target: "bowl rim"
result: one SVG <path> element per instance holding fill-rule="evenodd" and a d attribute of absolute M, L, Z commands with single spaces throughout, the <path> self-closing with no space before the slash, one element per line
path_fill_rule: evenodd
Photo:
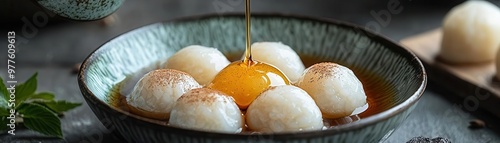
<path fill-rule="evenodd" d="M 179 22 L 184 22 L 222 17 L 243 17 L 244 13 L 209 13 L 200 15 L 186 16 L 159 22 L 155 22 L 134 28 L 118 35 L 106 41 L 88 55 L 81 65 L 77 78 L 80 89 L 88 104 L 90 100 L 98 104 L 96 107 L 127 116 L 126 118 L 132 119 L 140 124 L 145 124 L 159 130 L 170 130 L 177 133 L 184 134 L 190 134 L 203 137 L 231 139 L 253 138 L 270 139 L 310 138 L 320 136 L 329 136 L 355 130 L 381 122 L 399 114 L 416 104 L 423 94 L 425 90 L 427 82 L 427 73 L 420 59 L 410 50 L 387 37 L 371 30 L 352 23 L 333 19 L 294 14 L 274 13 L 252 13 L 251 17 L 257 17 L 261 18 L 272 17 L 294 19 L 332 24 L 340 27 L 352 29 L 357 32 L 361 32 L 371 39 L 383 44 L 389 49 L 401 54 L 406 58 L 410 60 L 409 62 L 419 70 L 418 72 L 421 79 L 419 88 L 406 100 L 386 110 L 352 123 L 341 125 L 323 130 L 277 133 L 224 133 L 203 131 L 179 128 L 170 126 L 163 126 L 155 122 L 151 119 L 136 115 L 110 105 L 99 99 L 91 92 L 84 81 L 86 76 L 85 72 L 88 66 L 98 53 L 111 49 L 102 47 L 112 41 L 118 38 L 131 33 L 147 30 L 151 27 L 157 25 L 169 24 Z"/>

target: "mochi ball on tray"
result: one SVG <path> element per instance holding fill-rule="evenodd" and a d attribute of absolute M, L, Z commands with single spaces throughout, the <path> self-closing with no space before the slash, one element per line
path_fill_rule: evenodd
<path fill-rule="evenodd" d="M 441 45 L 441 50 L 439 54 L 440 58 L 448 62 L 457 64 L 468 63 L 490 62 L 494 60 L 500 44 L 500 8 L 487 1 L 471 0 L 472 1 L 467 1 L 453 8 L 445 17 L 443 27 L 443 33 Z"/>

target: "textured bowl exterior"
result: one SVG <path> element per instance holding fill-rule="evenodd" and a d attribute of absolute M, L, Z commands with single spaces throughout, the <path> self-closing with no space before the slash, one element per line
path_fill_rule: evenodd
<path fill-rule="evenodd" d="M 161 142 L 184 143 L 245 143 L 249 142 L 268 143 L 288 142 L 293 143 L 328 143 L 335 142 L 364 143 L 381 142 L 391 135 L 396 127 L 404 121 L 415 107 L 418 100 L 424 92 L 426 81 L 426 74 L 422 65 L 415 55 L 397 44 L 385 38 L 355 26 L 341 22 L 301 17 L 277 15 L 258 15 L 252 18 L 252 41 L 280 41 L 290 46 L 300 55 L 309 55 L 324 61 L 332 61 L 358 70 L 355 73 L 375 75 L 384 79 L 390 84 L 394 86 L 393 92 L 395 96 L 387 110 L 352 123 L 334 127 L 326 130 L 294 133 L 266 134 L 226 134 L 189 130 L 165 126 L 152 120 L 134 115 L 110 105 L 109 96 L 113 86 L 130 75 L 149 65 L 158 64 L 157 61 L 165 61 L 180 48 L 190 45 L 197 44 L 217 48 L 224 53 L 243 52 L 245 43 L 244 20 L 243 15 L 215 15 L 209 16 L 193 17 L 150 25 L 128 32 L 113 39 L 103 45 L 91 54 L 83 63 L 78 79 L 81 91 L 88 104 L 100 120 L 109 130 L 118 131 L 128 142 Z"/>
<path fill-rule="evenodd" d="M 117 10 L 121 5 L 125 1 L 123 0 L 83 0 L 35 0 L 41 6 L 63 17 L 68 18 L 74 20 L 94 20 L 101 19 L 111 14 Z"/>

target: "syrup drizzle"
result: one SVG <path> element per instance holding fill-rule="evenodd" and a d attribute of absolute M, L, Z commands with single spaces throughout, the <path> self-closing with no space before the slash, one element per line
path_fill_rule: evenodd
<path fill-rule="evenodd" d="M 250 46 L 251 40 L 251 27 L 250 4 L 250 0 L 245 0 L 245 11 L 246 29 L 246 45 L 245 56 L 243 62 L 244 63 L 248 66 L 250 66 L 252 63 L 253 62 L 251 54 L 251 44 Z"/>

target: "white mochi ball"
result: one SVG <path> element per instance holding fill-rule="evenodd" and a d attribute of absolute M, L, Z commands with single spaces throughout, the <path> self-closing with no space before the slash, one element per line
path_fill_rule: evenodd
<path fill-rule="evenodd" d="M 495 57 L 500 44 L 500 9 L 496 6 L 487 1 L 472 0 L 463 3 L 455 7 L 446 15 L 443 26 L 443 37 L 441 45 L 440 57 L 446 61 L 454 63 L 473 63 L 494 61 Z"/>
<path fill-rule="evenodd" d="M 280 70 L 289 78 L 292 83 L 298 80 L 305 68 L 303 63 L 298 55 L 293 49 L 288 46 L 283 44 L 280 42 L 257 42 L 252 45 L 252 58 L 257 61 L 265 62 L 274 66 Z"/>
<path fill-rule="evenodd" d="M 254 131 L 261 132 L 292 132 L 312 130 L 321 130 L 323 126 L 323 119 L 320 110 L 311 97 L 303 90 L 297 87 L 290 85 L 284 85 L 280 86 L 275 86 L 270 88 L 259 95 L 249 106 L 246 113 L 246 121 L 249 128 Z"/>
<path fill-rule="evenodd" d="M 168 59 L 168 60 L 165 64 L 165 68 L 174 69 L 186 72 L 192 76 L 202 85 L 206 85 L 211 82 L 218 73 L 221 70 L 225 67 L 230 63 L 226 57 L 218 50 L 214 48 L 207 47 L 196 45 L 191 45 L 180 50 Z"/>
<path fill-rule="evenodd" d="M 192 89 L 201 87 L 195 80 L 195 79 L 186 73 L 179 71 L 171 69 L 160 69 L 151 71 L 144 75 L 137 83 L 134 87 L 132 92 L 126 99 L 127 103 L 131 108 L 131 112 L 143 116 L 150 118 L 159 119 L 168 119 L 173 106 L 177 99 L 183 94 L 188 91 Z"/>
<path fill-rule="evenodd" d="M 304 73 L 298 81 L 296 85 L 306 91 L 314 100 L 323 113 L 323 117 L 328 118 L 339 118 L 351 115 L 356 108 L 364 106 L 366 103 L 366 96 L 362 84 L 352 71 L 348 68 L 335 63 L 324 62 L 316 64 L 306 69 Z"/>
<path fill-rule="evenodd" d="M 244 126 L 244 122 L 243 115 L 232 97 L 225 94 L 219 91 L 206 88 L 200 88 L 191 90 L 180 97 L 173 108 L 170 116 L 169 125 L 176 127 L 190 129 L 213 132 L 234 133 L 238 133 L 242 131 Z"/>

